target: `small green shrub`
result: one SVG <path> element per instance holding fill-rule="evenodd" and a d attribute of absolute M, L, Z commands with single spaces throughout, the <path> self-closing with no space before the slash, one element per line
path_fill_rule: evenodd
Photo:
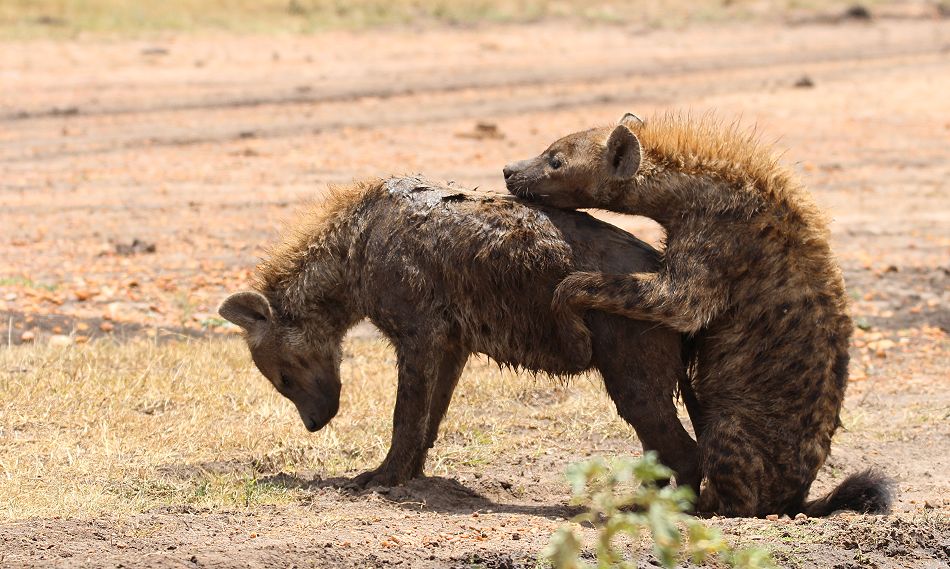
<path fill-rule="evenodd" d="M 598 530 L 596 548 L 597 568 L 637 568 L 637 544 L 643 534 L 650 533 L 656 558 L 664 567 L 673 568 L 680 559 L 687 557 L 695 564 L 701 564 L 708 558 L 715 556 L 732 567 L 751 569 L 775 567 L 769 553 L 759 549 L 734 549 L 722 536 L 719 530 L 705 526 L 700 520 L 688 514 L 695 499 L 694 493 L 687 487 L 675 488 L 658 484 L 670 478 L 672 471 L 658 462 L 655 452 L 648 452 L 641 459 L 619 458 L 607 463 L 602 457 L 568 467 L 567 477 L 572 486 L 572 504 L 586 506 L 588 511 L 573 518 L 574 523 L 588 523 Z M 549 545 L 543 554 L 557 569 L 582 569 L 596 567 L 580 560 L 583 543 L 571 526 L 566 525 L 553 534 Z M 630 538 L 629 556 L 625 560 L 624 551 L 615 542 L 615 538 L 625 534 Z"/>

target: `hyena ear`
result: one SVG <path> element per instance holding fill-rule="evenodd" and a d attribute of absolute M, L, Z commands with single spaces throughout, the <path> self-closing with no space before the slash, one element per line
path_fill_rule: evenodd
<path fill-rule="evenodd" d="M 260 293 L 252 291 L 243 291 L 232 294 L 224 300 L 218 309 L 219 316 L 249 331 L 270 320 L 273 314 L 269 301 Z"/>
<path fill-rule="evenodd" d="M 645 123 L 640 117 L 635 114 L 630 112 L 626 112 L 620 119 L 617 125 L 639 126 L 643 126 Z"/>
<path fill-rule="evenodd" d="M 632 178 L 638 171 L 642 160 L 640 140 L 626 125 L 622 124 L 614 128 L 608 139 L 605 158 L 607 162 L 607 167 L 611 177 L 621 180 Z"/>

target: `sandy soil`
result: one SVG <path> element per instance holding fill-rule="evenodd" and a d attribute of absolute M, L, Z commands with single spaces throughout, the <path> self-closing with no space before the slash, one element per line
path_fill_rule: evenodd
<path fill-rule="evenodd" d="M 764 139 L 776 141 L 833 218 L 833 237 L 853 298 L 857 330 L 845 424 L 814 491 L 827 491 L 842 474 L 876 463 L 900 479 L 898 513 L 882 518 L 841 514 L 828 520 L 713 520 L 741 542 L 766 544 L 783 565 L 795 567 L 946 567 L 950 560 L 950 353 L 950 97 L 950 21 L 918 18 L 783 26 L 770 24 L 660 31 L 625 26 L 581 27 L 555 23 L 460 30 L 329 33 L 310 38 L 169 37 L 159 41 L 20 42 L 0 44 L 0 305 L 4 342 L 83 342 L 93 336 L 229 333 L 212 311 L 225 292 L 243 286 L 256 259 L 294 207 L 331 183 L 364 176 L 420 172 L 488 190 L 502 189 L 501 165 L 534 154 L 562 133 L 613 120 L 628 109 L 642 114 L 678 108 L 756 124 Z M 401 487 L 352 496 L 316 472 L 272 481 L 307 489 L 307 502 L 237 511 L 151 511 L 130 517 L 13 520 L 0 524 L 0 566 L 203 567 L 282 566 L 533 567 L 548 537 L 572 512 L 561 473 L 565 464 L 588 454 L 573 448 L 538 454 L 512 454 L 499 461 Z M 656 243 L 661 232 L 648 220 L 604 216 Z M 597 453 L 617 451 L 622 442 L 606 440 Z"/>

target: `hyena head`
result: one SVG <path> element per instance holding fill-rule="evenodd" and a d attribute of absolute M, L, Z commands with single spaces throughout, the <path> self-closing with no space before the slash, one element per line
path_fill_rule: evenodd
<path fill-rule="evenodd" d="M 276 314 L 267 298 L 258 292 L 244 291 L 230 295 L 220 306 L 218 312 L 224 318 L 242 328 L 253 360 L 259 370 L 279 392 L 294 403 L 307 429 L 313 433 L 325 426 L 338 412 L 341 384 L 339 371 L 341 356 L 340 347 L 343 333 L 328 319 L 323 321 L 319 314 L 308 315 L 306 322 L 286 322 Z"/>
<path fill-rule="evenodd" d="M 641 143 L 633 131 L 643 122 L 631 113 L 627 113 L 616 127 L 597 128 L 570 134 L 554 142 L 539 156 L 506 165 L 503 170 L 507 189 L 516 196 L 556 207 L 568 209 L 591 207 L 603 207 L 610 204 L 622 190 L 629 191 L 642 162 Z"/>

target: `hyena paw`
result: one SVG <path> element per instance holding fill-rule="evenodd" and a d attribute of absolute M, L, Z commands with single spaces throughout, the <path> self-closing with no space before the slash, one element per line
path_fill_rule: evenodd
<path fill-rule="evenodd" d="M 556 309 L 565 307 L 576 308 L 586 308 L 596 293 L 597 288 L 602 279 L 601 274 L 588 272 L 575 272 L 565 277 L 558 285 L 555 291 L 552 304 Z"/>
<path fill-rule="evenodd" d="M 412 478 L 410 474 L 401 472 L 386 465 L 382 465 L 375 469 L 361 473 L 352 479 L 346 486 L 347 488 L 360 489 L 378 487 L 390 487 L 402 485 Z"/>

